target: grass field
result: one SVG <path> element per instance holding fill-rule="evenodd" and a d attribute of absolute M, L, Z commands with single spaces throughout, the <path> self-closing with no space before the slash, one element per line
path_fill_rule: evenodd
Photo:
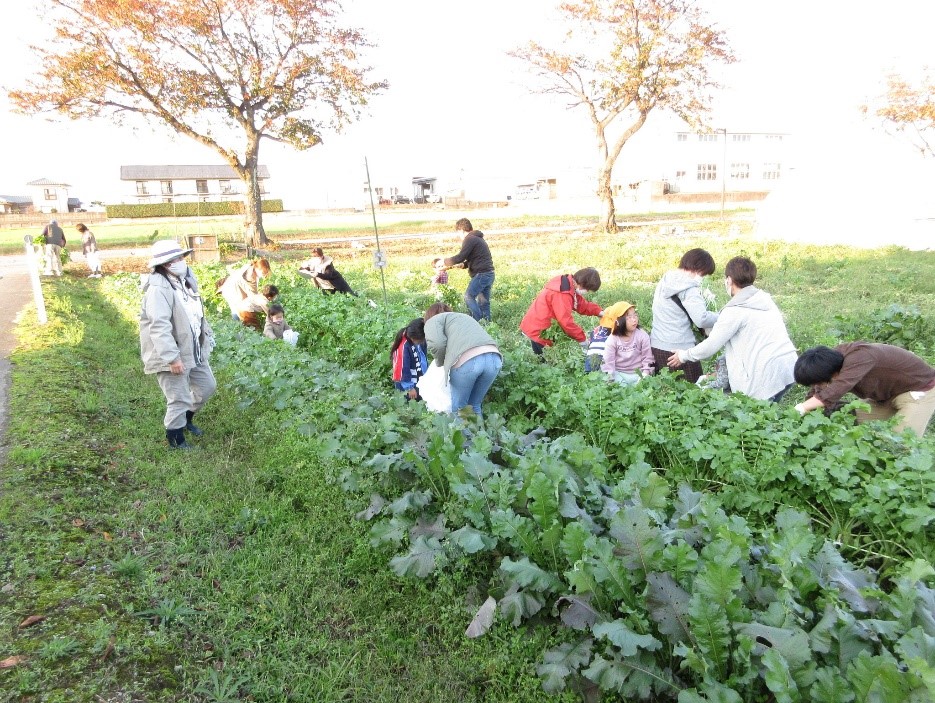
<path fill-rule="evenodd" d="M 450 232 L 458 218 L 468 216 L 485 230 L 578 225 L 584 228 L 595 227 L 599 218 L 595 216 L 575 215 L 565 216 L 527 215 L 504 208 L 469 212 L 433 210 L 419 211 L 381 210 L 376 213 L 378 233 L 389 235 L 407 233 Z M 216 235 L 219 241 L 239 248 L 243 245 L 242 218 L 238 216 L 194 218 L 152 218 L 144 220 L 112 220 L 93 225 L 92 229 L 101 248 L 123 248 L 148 244 L 157 239 L 173 238 L 177 239 L 200 234 Z M 287 241 L 293 239 L 326 239 L 346 237 L 373 237 L 373 217 L 370 212 L 310 215 L 297 212 L 265 214 L 264 226 L 268 236 L 275 241 Z M 25 234 L 37 237 L 43 228 L 0 228 L 0 255 L 21 253 Z M 707 220 L 716 219 L 717 214 L 709 212 L 681 212 L 664 214 L 650 213 L 621 217 L 619 221 L 638 222 L 655 219 L 680 220 L 696 219 Z M 81 252 L 80 237 L 76 231 L 65 231 L 69 250 Z M 736 211 L 734 215 L 743 216 L 743 211 Z"/>
<path fill-rule="evenodd" d="M 366 499 L 340 490 L 332 458 L 315 450 L 314 438 L 283 430 L 283 419 L 272 403 L 245 409 L 225 383 L 242 369 L 217 367 L 221 390 L 201 415 L 207 434 L 194 454 L 168 453 L 162 433 L 163 399 L 152 379 L 141 373 L 136 336 L 137 286 L 133 277 L 111 276 L 96 282 L 69 275 L 44 283 L 50 322 L 40 327 L 28 309 L 17 331 L 8 440 L 10 454 L 0 472 L 0 587 L 0 701 L 101 701 L 507 701 L 578 700 L 575 694 L 547 697 L 535 672 L 539 655 L 563 636 L 549 625 L 513 627 L 501 622 L 484 638 L 469 641 L 463 634 L 487 586 L 482 566 L 465 562 L 424 582 L 398 578 L 386 566 L 391 552 L 371 545 L 366 524 L 352 518 Z M 624 298 L 638 304 L 646 327 L 654 283 L 691 246 L 705 246 L 719 263 L 711 288 L 726 302 L 720 277 L 728 257 L 750 255 L 760 267 L 758 285 L 775 296 L 798 348 L 837 341 L 841 329 L 858 331 L 895 320 L 904 335 L 915 329 L 914 349 L 935 362 L 935 253 L 795 245 L 757 241 L 746 228 L 714 221 L 662 236 L 658 227 L 635 228 L 613 237 L 583 229 L 490 236 L 497 269 L 492 312 L 504 347 L 524 346 L 516 325 L 534 295 L 549 276 L 590 265 L 600 269 L 604 283 L 594 298 L 605 305 Z M 390 301 L 418 312 L 427 303 L 431 256 L 456 252 L 459 241 L 447 222 L 438 238 L 386 242 L 385 282 Z M 328 250 L 354 288 L 380 303 L 384 281 L 372 265 L 372 251 L 336 244 Z M 292 266 L 291 251 L 273 257 L 273 284 Z M 146 232 L 113 234 L 101 226 L 98 236 L 112 246 Z M 453 270 L 451 288 L 463 291 L 467 274 Z M 217 267 L 200 270 L 202 284 L 218 271 Z M 340 396 L 315 401 L 338 408 Z M 910 312 L 894 318 L 893 304 Z M 374 393 L 392 391 L 388 381 Z M 430 233 L 439 223 L 421 223 Z M 935 447 L 931 428 L 925 444 Z"/>

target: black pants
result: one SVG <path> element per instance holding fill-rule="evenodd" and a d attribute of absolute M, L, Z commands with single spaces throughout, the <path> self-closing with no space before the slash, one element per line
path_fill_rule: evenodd
<path fill-rule="evenodd" d="M 694 384 L 703 374 L 702 366 L 700 362 L 695 361 L 684 363 L 672 371 L 682 371 L 681 379 Z M 675 352 L 652 347 L 652 352 L 657 372 L 667 367 L 668 358 Z"/>

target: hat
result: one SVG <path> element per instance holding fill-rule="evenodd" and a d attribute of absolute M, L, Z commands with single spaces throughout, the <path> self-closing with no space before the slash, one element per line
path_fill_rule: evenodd
<path fill-rule="evenodd" d="M 616 320 L 627 312 L 631 308 L 636 306 L 628 301 L 620 301 L 605 309 L 603 314 L 600 319 L 600 326 L 609 328 L 613 328 Z"/>
<path fill-rule="evenodd" d="M 191 253 L 193 249 L 182 249 L 178 242 L 174 240 L 161 240 L 154 243 L 151 250 L 151 254 L 152 258 L 149 262 L 149 268 L 154 268 L 171 260 Z"/>

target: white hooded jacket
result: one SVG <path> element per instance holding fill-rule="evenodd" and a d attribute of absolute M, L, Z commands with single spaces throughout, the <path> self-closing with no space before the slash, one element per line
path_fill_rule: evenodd
<path fill-rule="evenodd" d="M 690 349 L 696 342 L 689 318 L 699 329 L 711 329 L 718 318 L 718 313 L 707 310 L 704 298 L 701 292 L 700 280 L 695 276 L 681 269 L 666 272 L 655 288 L 652 309 L 651 347 L 668 351 Z M 677 294 L 685 307 L 684 311 L 670 298 Z"/>
<path fill-rule="evenodd" d="M 698 361 L 712 356 L 724 347 L 731 390 L 759 399 L 769 399 L 794 382 L 793 370 L 797 357 L 797 352 L 789 336 L 781 313 L 769 294 L 752 286 L 747 286 L 735 294 L 721 312 L 707 339 L 688 350 L 679 352 L 681 361 Z"/>

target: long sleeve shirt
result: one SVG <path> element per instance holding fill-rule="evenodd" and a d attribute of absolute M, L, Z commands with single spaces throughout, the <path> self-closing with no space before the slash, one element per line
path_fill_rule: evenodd
<path fill-rule="evenodd" d="M 641 329 L 635 329 L 628 338 L 612 334 L 607 337 L 601 370 L 606 373 L 620 372 L 631 373 L 641 369 L 645 374 L 653 374 L 654 364 L 649 335 Z"/>
<path fill-rule="evenodd" d="M 840 371 L 827 385 L 814 387 L 813 394 L 827 406 L 835 405 L 848 391 L 861 398 L 883 403 L 906 392 L 935 390 L 935 369 L 913 353 L 892 345 L 862 342 L 839 344 L 835 349 L 844 355 L 844 363 Z"/>

